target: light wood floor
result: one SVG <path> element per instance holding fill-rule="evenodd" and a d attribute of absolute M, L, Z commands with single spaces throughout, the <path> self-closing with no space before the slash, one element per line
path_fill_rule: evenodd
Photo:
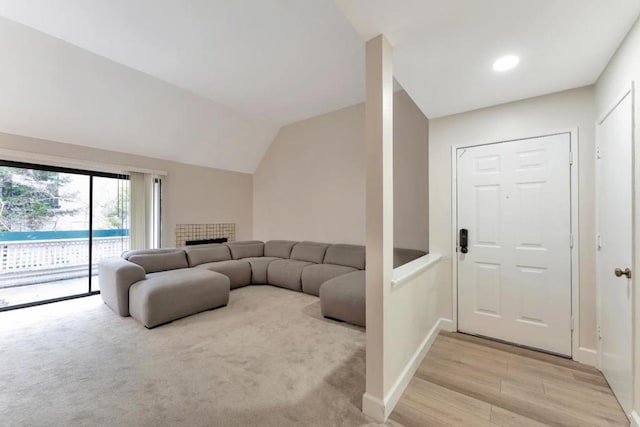
<path fill-rule="evenodd" d="M 600 372 L 595 369 L 567 359 L 462 334 L 441 332 L 390 417 L 390 424 L 396 426 L 543 426 L 629 426 L 628 421 Z"/>

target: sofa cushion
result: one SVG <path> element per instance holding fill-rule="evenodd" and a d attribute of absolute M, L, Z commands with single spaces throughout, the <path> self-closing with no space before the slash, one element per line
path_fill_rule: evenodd
<path fill-rule="evenodd" d="M 145 254 L 128 254 L 127 260 L 131 262 L 139 265 L 144 268 L 146 273 L 151 273 L 163 271 L 187 268 L 188 264 L 185 252 L 181 249 L 174 249 L 169 251 L 163 250 L 158 250 L 154 252 L 150 252 Z"/>
<path fill-rule="evenodd" d="M 293 247 L 290 258 L 296 260 L 309 262 L 318 264 L 322 264 L 325 254 L 326 250 L 329 245 L 324 243 L 310 242 L 307 241 L 298 243 Z"/>
<path fill-rule="evenodd" d="M 273 261 L 281 259 L 283 258 L 263 256 L 265 257 L 255 257 L 245 258 L 241 261 L 248 261 L 251 267 L 251 284 L 268 284 L 268 277 L 267 273 L 269 264 Z"/>
<path fill-rule="evenodd" d="M 189 246 L 184 248 L 190 268 L 205 263 L 222 261 L 231 260 L 231 254 L 228 246 L 223 244 L 208 244 L 204 245 Z"/>
<path fill-rule="evenodd" d="M 268 267 L 267 273 L 268 283 L 274 286 L 282 287 L 297 291 L 302 291 L 301 279 L 303 268 L 313 263 L 303 261 L 283 259 L 278 259 L 271 262 Z"/>
<path fill-rule="evenodd" d="M 155 273 L 146 278 L 132 285 L 129 291 L 129 299 L 131 316 L 150 328 L 187 316 L 203 311 L 227 305 L 229 298 L 229 279 L 224 275 L 200 269 L 182 269 Z"/>
<path fill-rule="evenodd" d="M 325 264 L 333 264 L 351 267 L 361 270 L 365 269 L 366 254 L 365 247 L 361 245 L 339 244 L 333 244 L 328 247 L 323 262 Z"/>
<path fill-rule="evenodd" d="M 170 253 L 182 250 L 177 248 L 156 248 L 152 249 L 135 249 L 126 251 L 122 254 L 122 258 L 128 260 L 130 256 L 139 255 L 157 254 Z"/>
<path fill-rule="evenodd" d="M 354 272 L 339 276 L 325 282 L 320 288 L 319 296 L 320 296 L 321 309 L 323 316 L 334 319 L 361 326 L 365 326 L 366 320 L 366 273 L 363 269 Z"/>
<path fill-rule="evenodd" d="M 261 241 L 236 241 L 225 243 L 229 248 L 231 252 L 231 255 L 234 260 L 251 257 L 259 257 L 264 255 L 264 243 Z"/>
<path fill-rule="evenodd" d="M 251 268 L 250 263 L 244 260 L 232 260 L 208 263 L 198 265 L 194 268 L 201 269 L 205 269 L 219 273 L 229 277 L 231 289 L 235 289 L 241 287 L 249 285 L 251 282 Z"/>
<path fill-rule="evenodd" d="M 194 271 L 194 269 L 188 267 L 186 268 L 177 269 L 173 270 L 161 271 L 146 274 L 145 279 L 150 279 L 160 277 L 180 277 L 180 274 L 189 274 L 190 271 Z"/>
<path fill-rule="evenodd" d="M 322 284 L 328 280 L 357 270 L 356 268 L 339 265 L 329 264 L 316 264 L 307 266 L 303 270 L 301 279 L 303 292 L 313 295 L 319 296 L 319 290 Z"/>
<path fill-rule="evenodd" d="M 413 249 L 394 248 L 394 268 L 396 268 L 407 263 L 423 256 L 427 254 L 425 251 Z"/>
<path fill-rule="evenodd" d="M 264 257 L 276 257 L 285 259 L 289 259 L 290 257 L 293 246 L 299 242 L 294 241 L 276 240 L 266 241 L 264 248 Z"/>

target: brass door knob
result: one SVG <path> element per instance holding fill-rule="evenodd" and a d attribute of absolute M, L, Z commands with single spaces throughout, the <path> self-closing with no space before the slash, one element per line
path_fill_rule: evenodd
<path fill-rule="evenodd" d="M 624 271 L 620 268 L 616 268 L 614 272 L 615 276 L 617 277 L 626 276 L 629 280 L 631 277 L 631 270 L 628 268 L 627 267 Z"/>

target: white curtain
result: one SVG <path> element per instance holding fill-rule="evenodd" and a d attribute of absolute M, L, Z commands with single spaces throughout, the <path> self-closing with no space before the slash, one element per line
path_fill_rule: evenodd
<path fill-rule="evenodd" d="M 117 181 L 117 213 L 120 220 L 120 228 L 130 230 L 130 217 L 128 213 L 130 212 L 130 181 L 128 173 L 119 173 Z M 123 234 L 120 243 L 120 253 L 130 249 L 130 240 Z"/>
<path fill-rule="evenodd" d="M 159 227 L 157 223 L 157 213 L 154 207 L 159 206 L 156 200 L 157 195 L 154 189 L 154 183 L 157 177 L 152 174 L 148 174 L 136 172 L 130 172 L 131 203 L 131 207 L 130 211 L 131 215 L 131 249 L 146 249 L 156 247 L 159 242 L 157 234 Z"/>

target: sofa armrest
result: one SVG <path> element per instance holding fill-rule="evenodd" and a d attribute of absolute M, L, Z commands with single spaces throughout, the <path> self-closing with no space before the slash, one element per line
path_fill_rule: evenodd
<path fill-rule="evenodd" d="M 100 291 L 103 301 L 115 312 L 121 316 L 126 317 L 130 315 L 129 310 L 129 288 L 135 283 L 141 280 L 145 279 L 146 273 L 143 267 L 126 260 L 120 257 L 112 257 L 101 260 L 99 264 L 99 279 Z"/>

